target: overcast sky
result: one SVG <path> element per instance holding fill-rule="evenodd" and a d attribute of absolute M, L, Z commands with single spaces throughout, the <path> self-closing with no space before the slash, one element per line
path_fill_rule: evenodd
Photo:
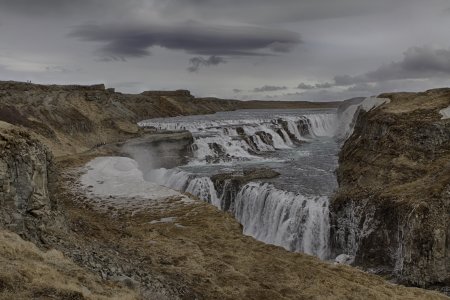
<path fill-rule="evenodd" d="M 338 100 L 393 91 L 415 91 L 450 85 L 450 0 L 200 0 L 0 0 L 0 80 L 30 80 L 37 83 L 73 83 L 86 84 L 103 83 L 120 91 L 136 93 L 146 90 L 190 89 L 196 96 L 211 96 L 242 99 L 308 100 L 315 101 Z"/>

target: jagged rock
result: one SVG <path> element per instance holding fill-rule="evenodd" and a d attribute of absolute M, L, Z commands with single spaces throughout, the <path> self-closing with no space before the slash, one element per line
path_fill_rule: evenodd
<path fill-rule="evenodd" d="M 263 131 L 259 131 L 255 133 L 258 137 L 259 136 L 264 143 L 271 146 L 274 146 L 273 142 L 273 138 L 270 134 Z"/>

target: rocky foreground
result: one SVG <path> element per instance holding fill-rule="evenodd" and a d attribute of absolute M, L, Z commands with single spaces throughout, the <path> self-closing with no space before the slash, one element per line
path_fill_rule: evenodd
<path fill-rule="evenodd" d="M 86 173 L 85 164 L 95 157 L 125 155 L 121 142 L 131 138 L 148 139 L 149 143 L 160 143 L 160 139 L 136 127 L 135 122 L 143 118 L 181 114 L 202 113 L 235 108 L 233 102 L 195 99 L 184 92 L 123 95 L 100 87 L 50 86 L 4 83 L 0 85 L 0 184 L 0 298 L 53 299 L 233 299 L 447 299 L 443 294 L 391 284 L 378 276 L 368 274 L 352 267 L 328 263 L 307 255 L 289 252 L 281 248 L 264 244 L 242 234 L 241 226 L 232 217 L 201 201 L 179 194 L 153 201 L 123 196 L 92 196 L 90 187 L 80 183 L 80 176 Z M 448 120 L 441 120 L 438 110 L 450 105 L 446 91 L 435 91 L 428 94 L 402 94 L 388 95 L 393 101 L 388 105 L 359 116 L 355 132 L 342 151 L 339 175 L 341 187 L 335 201 L 336 223 L 350 224 L 347 205 L 358 205 L 358 198 L 375 207 L 386 202 L 370 201 L 378 198 L 381 192 L 396 196 L 403 202 L 382 211 L 394 213 L 400 207 L 425 202 L 416 207 L 412 215 L 415 221 L 405 223 L 415 230 L 407 232 L 396 241 L 406 241 L 405 253 L 415 253 L 407 249 L 421 248 L 413 258 L 424 257 L 416 267 L 408 255 L 403 258 L 405 274 L 418 274 L 423 277 L 442 278 L 442 267 L 434 269 L 427 262 L 448 266 L 448 241 L 443 244 L 439 238 L 448 240 L 448 173 L 443 166 L 448 166 Z M 393 218 L 379 231 L 368 231 L 382 241 L 386 248 L 376 247 L 366 256 L 356 250 L 357 263 L 366 267 L 367 260 L 380 267 L 372 257 L 385 257 L 396 233 L 393 224 L 397 224 Z M 408 131 L 424 130 L 423 144 L 403 134 L 404 146 L 400 146 L 388 134 L 383 148 L 376 145 L 395 124 L 416 124 L 409 118 L 417 115 L 419 124 Z M 336 243 L 353 240 L 361 245 L 357 249 L 369 248 L 363 221 L 343 231 L 348 234 L 337 235 Z M 366 137 L 367 123 L 378 118 L 397 121 L 377 130 L 376 140 Z M 397 160 L 390 160 L 409 145 L 417 156 L 402 158 L 397 162 L 407 161 L 409 168 L 385 169 L 386 165 L 395 168 Z M 367 151 L 381 151 L 377 161 L 373 158 L 370 170 L 357 162 L 350 149 L 363 159 L 368 158 Z M 377 225 L 383 224 L 378 214 L 372 214 L 379 219 L 366 217 Z M 178 143 L 190 138 L 177 135 L 173 137 Z M 434 245 L 445 248 L 444 258 Z M 375 192 L 369 201 L 367 191 Z M 358 144 L 359 139 L 366 139 L 365 144 Z M 167 136 L 163 139 L 169 143 L 172 137 Z M 426 265 L 423 274 L 417 270 Z M 432 135 L 431 142 L 424 136 Z"/>

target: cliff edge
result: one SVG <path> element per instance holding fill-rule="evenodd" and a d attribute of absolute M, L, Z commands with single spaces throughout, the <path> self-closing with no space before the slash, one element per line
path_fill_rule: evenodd
<path fill-rule="evenodd" d="M 339 189 L 331 205 L 333 246 L 336 254 L 345 253 L 355 256 L 355 264 L 379 274 L 393 275 L 399 282 L 420 286 L 450 286 L 450 254 L 449 250 L 450 232 L 450 120 L 443 117 L 442 110 L 450 106 L 450 89 L 436 89 L 420 93 L 403 93 L 381 94 L 379 98 L 389 98 L 391 101 L 375 109 L 359 114 L 353 133 L 344 144 L 339 157 L 338 179 Z"/>

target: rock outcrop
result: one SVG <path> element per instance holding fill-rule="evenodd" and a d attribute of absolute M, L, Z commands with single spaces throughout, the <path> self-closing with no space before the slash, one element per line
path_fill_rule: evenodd
<path fill-rule="evenodd" d="M 211 179 L 218 194 L 221 197 L 222 201 L 221 200 L 222 205 L 221 210 L 230 212 L 234 213 L 235 204 L 235 200 L 237 195 L 243 186 L 247 183 L 251 181 L 265 179 L 269 179 L 274 178 L 280 175 L 279 173 L 271 169 L 265 168 L 259 168 L 255 169 L 248 169 L 244 170 L 240 173 L 226 173 L 213 175 Z"/>
<path fill-rule="evenodd" d="M 380 274 L 390 274 L 400 282 L 417 286 L 450 285 L 450 254 L 449 250 L 450 232 L 450 120 L 441 119 L 439 111 L 450 105 L 450 89 L 439 89 L 420 93 L 400 93 L 379 95 L 380 98 L 389 98 L 391 102 L 371 111 L 359 114 L 353 133 L 343 146 L 339 159 L 338 178 L 339 190 L 331 205 L 333 247 L 336 255 L 343 253 L 355 256 L 355 264 Z"/>
<path fill-rule="evenodd" d="M 6 123 L 2 123 L 2 129 L 0 133 L 0 227 L 8 228 L 24 235 L 34 235 L 37 226 L 44 221 L 49 219 L 51 213 L 54 209 L 56 205 L 50 198 L 48 190 L 48 182 L 52 164 L 52 155 L 47 148 L 38 141 L 30 137 L 30 135 Z"/>

